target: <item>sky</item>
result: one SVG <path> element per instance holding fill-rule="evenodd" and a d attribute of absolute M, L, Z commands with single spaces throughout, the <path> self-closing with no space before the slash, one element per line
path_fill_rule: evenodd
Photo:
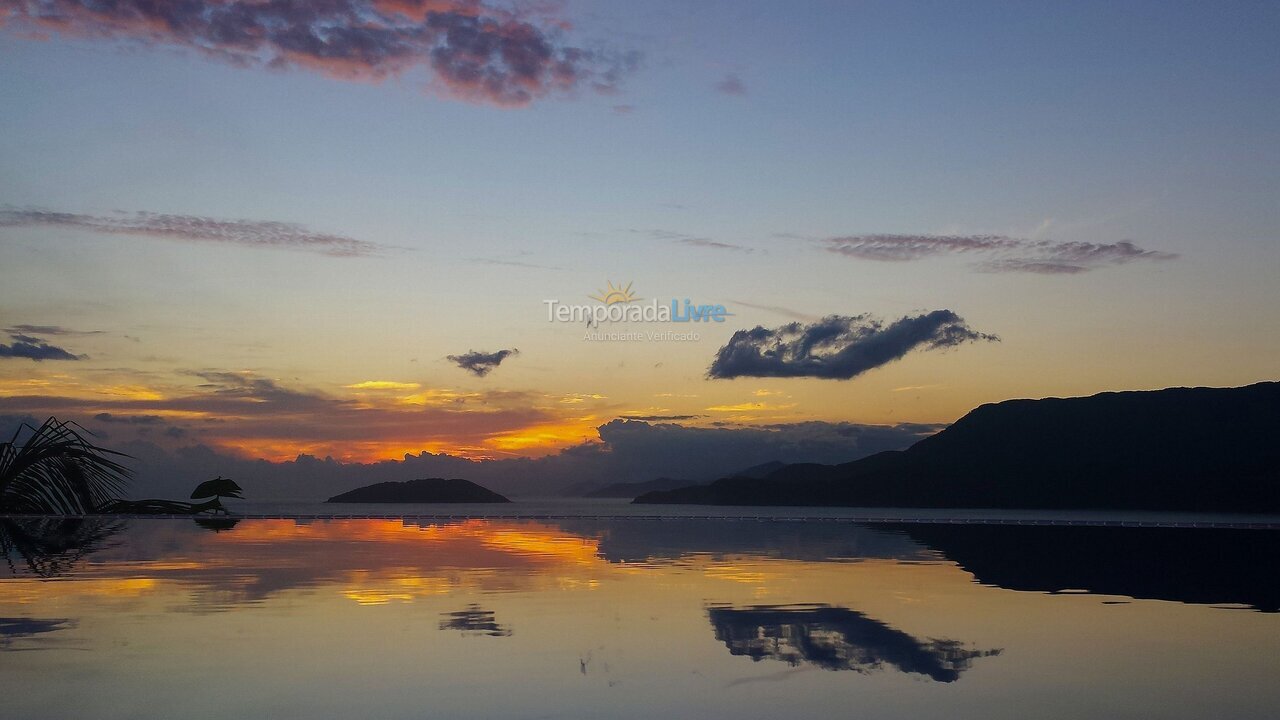
<path fill-rule="evenodd" d="M 212 452 L 220 459 L 284 461 L 303 455 L 369 464 L 423 452 L 493 462 L 607 450 L 620 419 L 692 438 L 769 437 L 789 461 L 803 460 L 817 442 L 894 431 L 903 444 L 985 402 L 1188 385 L 1235 386 L 1280 376 L 1280 92 L 1280 8 L 1271 3 L 596 3 L 379 0 L 153 3 L 0 0 L 0 404 L 6 427 L 56 414 L 143 454 Z M 720 311 L 702 322 L 558 321 L 553 307 L 685 307 Z M 642 478 L 651 465 L 609 471 Z M 850 439 L 845 457 L 872 447 Z"/>

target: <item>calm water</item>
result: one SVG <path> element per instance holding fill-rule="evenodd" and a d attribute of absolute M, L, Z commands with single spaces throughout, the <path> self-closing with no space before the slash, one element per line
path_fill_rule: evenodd
<path fill-rule="evenodd" d="M 0 521 L 10 567 L 0 574 L 0 684 L 7 718 L 425 718 L 658 717 L 759 718 L 832 716 L 986 718 L 1273 718 L 1280 715 L 1280 580 L 1280 531 L 875 524 L 709 520 L 475 519 L 444 522 L 394 520 L 252 520 L 198 524 L 189 520 Z"/>

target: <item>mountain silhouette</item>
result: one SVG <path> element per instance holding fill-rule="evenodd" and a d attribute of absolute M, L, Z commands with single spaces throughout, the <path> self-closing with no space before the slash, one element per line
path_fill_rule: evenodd
<path fill-rule="evenodd" d="M 643 494 L 634 502 L 751 505 L 828 505 L 878 507 L 1094 509 L 1280 513 L 1280 383 L 1268 382 L 1237 388 L 1192 388 L 1106 393 L 1080 398 L 1007 401 L 978 407 L 944 430 L 901 451 L 888 451 L 842 465 L 792 464 L 758 479 L 724 478 L 709 485 Z"/>
<path fill-rule="evenodd" d="M 661 477 L 650 481 L 614 483 L 585 493 L 584 497 L 597 498 L 634 498 L 647 492 L 677 489 L 694 485 L 702 485 L 710 483 L 714 478 L 708 478 L 702 482 L 666 477 Z M 733 473 L 728 477 L 762 478 L 787 465 L 779 461 L 769 461 Z"/>
<path fill-rule="evenodd" d="M 661 477 L 649 481 L 614 483 L 586 492 L 583 497 L 594 498 L 632 498 L 648 492 L 677 489 L 690 486 L 698 483 L 685 479 Z"/>

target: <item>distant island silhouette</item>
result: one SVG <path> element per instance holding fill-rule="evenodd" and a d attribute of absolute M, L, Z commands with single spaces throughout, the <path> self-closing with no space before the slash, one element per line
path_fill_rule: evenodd
<path fill-rule="evenodd" d="M 661 477 L 649 481 L 614 483 L 585 493 L 584 497 L 595 498 L 634 498 L 647 492 L 677 489 L 694 485 L 706 485 L 716 478 L 711 477 L 702 482 L 668 477 Z M 761 478 L 785 466 L 785 462 L 771 461 L 731 473 L 733 477 Z"/>
<path fill-rule="evenodd" d="M 647 492 L 673 490 L 700 484 L 687 479 L 664 477 L 661 477 L 648 481 L 614 483 L 587 492 L 582 496 L 590 498 L 634 498 Z"/>
<path fill-rule="evenodd" d="M 1093 509 L 1280 513 L 1280 382 L 1266 382 L 1238 388 L 1177 388 L 1154 391 L 1114 392 L 1079 398 L 1008 401 L 980 406 L 941 432 L 900 451 L 888 451 L 842 465 L 792 464 L 759 478 L 726 477 L 707 485 L 644 493 L 634 503 L 678 503 L 723 505 Z"/>
<path fill-rule="evenodd" d="M 358 488 L 329 498 L 326 503 L 510 503 L 508 498 L 472 482 L 462 479 L 429 478 L 398 482 L 382 482 Z"/>

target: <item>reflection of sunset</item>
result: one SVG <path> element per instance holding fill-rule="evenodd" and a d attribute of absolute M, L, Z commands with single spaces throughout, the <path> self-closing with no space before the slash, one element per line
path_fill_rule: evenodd
<path fill-rule="evenodd" d="M 605 580 L 667 573 L 668 567 L 659 561 L 623 562 L 606 560 L 600 534 L 567 532 L 558 526 L 539 522 L 474 519 L 452 523 L 415 524 L 397 519 L 312 521 L 256 520 L 239 523 L 231 532 L 191 535 L 183 547 L 162 558 L 113 560 L 95 555 L 81 567 L 74 582 L 51 583 L 44 595 L 132 597 L 155 589 L 159 584 L 176 582 L 202 588 L 201 594 L 219 602 L 246 601 L 295 588 L 331 587 L 341 596 L 361 604 L 376 605 L 472 591 L 503 592 L 553 588 L 566 591 L 597 590 Z M 847 578 L 854 572 L 871 586 L 895 583 L 910 574 L 920 583 L 919 573 L 895 562 L 864 561 L 855 567 L 748 555 L 720 556 L 696 553 L 681 558 L 676 566 L 685 579 L 740 599 L 773 598 L 801 590 L 801 578 Z M 35 597 L 36 590 L 23 582 L 1 585 L 4 599 L 21 603 Z M 142 530 L 170 530 L 175 526 L 142 522 Z M 950 567 L 943 575 L 929 575 L 947 581 L 963 572 Z"/>
<path fill-rule="evenodd" d="M 230 543 L 351 542 L 376 542 L 394 546 L 442 543 L 463 544 L 468 543 L 527 556 L 533 559 L 562 561 L 571 564 L 592 564 L 598 561 L 598 544 L 596 540 L 566 533 L 556 527 L 529 522 L 496 521 L 473 519 L 456 523 L 416 525 L 393 519 L 335 520 L 300 524 L 291 520 L 266 520 L 247 523 L 218 540 Z"/>
<path fill-rule="evenodd" d="M 555 532 L 532 531 L 522 528 L 489 528 L 486 523 L 486 530 L 482 536 L 486 544 L 493 547 L 529 554 L 536 557 L 552 557 L 570 564 L 589 565 L 597 565 L 602 562 L 598 555 L 598 542 L 589 539 Z"/>
<path fill-rule="evenodd" d="M 363 605 L 378 605 L 390 602 L 409 602 L 419 598 L 430 596 L 446 595 L 457 589 L 459 585 L 455 580 L 443 577 L 423 577 L 411 575 L 397 576 L 393 570 L 390 577 L 365 571 L 353 571 L 342 580 L 343 596 Z M 404 567 L 403 572 L 411 573 L 412 569 Z"/>
<path fill-rule="evenodd" d="M 161 558 L 112 560 L 99 554 L 82 565 L 75 581 L 51 583 L 38 589 L 27 582 L 0 584 L 0 600 L 24 603 L 38 597 L 135 597 L 175 583 L 192 587 L 203 602 L 215 605 L 251 601 L 293 589 L 331 588 L 333 594 L 363 605 L 411 602 L 458 593 L 548 590 L 595 591 L 606 581 L 665 574 L 677 568 L 682 581 L 704 585 L 708 591 L 742 600 L 775 598 L 803 591 L 802 578 L 818 578 L 825 582 L 856 574 L 872 586 L 895 582 L 913 571 L 895 563 L 868 561 L 854 567 L 747 555 L 719 556 L 697 553 L 681 558 L 675 566 L 653 561 L 623 562 L 607 560 L 601 548 L 602 535 L 570 532 L 542 522 L 473 519 L 454 523 L 413 524 L 395 519 L 313 521 L 257 520 L 243 522 L 227 533 L 190 535 L 184 545 Z M 142 522 L 142 530 L 172 530 L 171 524 Z M 951 567 L 940 579 L 964 575 Z"/>
<path fill-rule="evenodd" d="M 308 717 L 329 716 L 347 694 L 366 705 L 381 696 L 349 692 L 353 680 L 364 686 L 405 688 L 407 709 L 452 696 L 447 715 L 500 695 L 475 688 L 551 688 L 556 700 L 601 690 L 581 716 L 598 717 L 620 696 L 652 717 L 654 699 L 681 692 L 681 707 L 707 696 L 707 689 L 757 681 L 782 682 L 784 703 L 767 709 L 771 718 L 795 709 L 797 698 L 826 698 L 844 708 L 880 693 L 927 692 L 918 683 L 950 683 L 949 698 L 968 688 L 981 693 L 1057 687 L 1066 675 L 1108 691 L 1161 681 L 1188 688 L 1207 666 L 1247 687 L 1267 688 L 1274 615 L 1137 599 L 1113 606 L 1111 596 L 1013 591 L 976 582 L 973 574 L 900 533 L 835 525 L 693 521 L 550 522 L 482 519 L 418 525 L 400 520 L 303 521 L 246 519 L 217 534 L 188 521 L 136 520 L 48 580 L 23 575 L 0 581 L 0 659 L 21 659 L 5 677 L 20 698 L 27 678 L 102 677 L 104 685 L 129 688 L 117 717 L 138 716 L 137 703 L 153 703 L 156 687 L 131 685 L 139 677 L 164 679 L 165 687 L 199 687 L 212 667 L 225 687 L 253 686 L 255 699 L 295 686 L 289 702 L 309 702 L 317 688 L 335 688 L 337 695 L 309 708 Z M 742 702 L 735 717 L 754 717 L 761 694 L 736 691 L 723 696 Z M 184 691 L 157 716 L 179 716 L 189 699 Z M 210 717 L 225 716 L 225 706 L 209 696 Z M 678 708 L 663 706 L 661 715 L 682 716 Z M 709 705 L 698 716 L 724 716 Z M 17 657 L 8 650 L 44 649 Z"/>
<path fill-rule="evenodd" d="M 758 565 L 754 567 L 742 566 L 731 563 L 715 563 L 710 565 L 703 570 L 705 577 L 712 579 L 725 580 L 745 585 L 753 588 L 755 595 L 761 597 L 768 594 L 770 585 L 778 582 L 782 579 L 777 573 L 765 572 L 763 568 Z"/>
<path fill-rule="evenodd" d="M 53 598 L 73 597 L 122 598 L 133 598 L 157 590 L 158 580 L 150 577 L 123 577 L 121 578 L 95 578 L 79 580 L 72 582 L 46 582 L 31 580 L 21 580 L 0 582 L 0 602 L 28 605 L 33 604 L 46 604 Z"/>

